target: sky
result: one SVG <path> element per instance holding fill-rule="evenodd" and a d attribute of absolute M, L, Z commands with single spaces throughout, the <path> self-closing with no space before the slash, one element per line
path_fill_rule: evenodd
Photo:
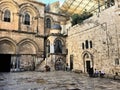
<path fill-rule="evenodd" d="M 60 3 L 62 3 L 66 0 L 36 0 L 42 2 L 46 4 L 55 2 L 56 1 L 60 1 Z"/>

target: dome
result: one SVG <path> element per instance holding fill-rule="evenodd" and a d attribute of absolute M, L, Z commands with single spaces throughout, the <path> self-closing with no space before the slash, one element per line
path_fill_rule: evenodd
<path fill-rule="evenodd" d="M 61 26 L 58 24 L 54 24 L 54 26 L 53 24 L 51 28 L 54 29 L 61 30 Z"/>

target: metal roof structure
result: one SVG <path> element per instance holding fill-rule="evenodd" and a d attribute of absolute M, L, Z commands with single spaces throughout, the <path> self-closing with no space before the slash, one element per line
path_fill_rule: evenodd
<path fill-rule="evenodd" d="M 65 0 L 60 9 L 62 10 L 62 12 L 70 15 L 75 14 L 75 13 L 80 14 L 84 12 L 85 11 L 95 13 L 96 12 L 100 12 L 100 8 L 101 10 L 104 9 L 105 9 L 106 2 L 109 0 Z"/>

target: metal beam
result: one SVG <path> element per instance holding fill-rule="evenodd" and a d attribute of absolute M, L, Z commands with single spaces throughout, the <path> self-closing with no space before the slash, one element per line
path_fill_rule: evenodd
<path fill-rule="evenodd" d="M 89 1 L 82 10 L 81 12 L 83 12 L 83 11 L 90 2 L 92 0 L 89 0 Z"/>
<path fill-rule="evenodd" d="M 77 13 L 82 13 L 87 8 L 88 10 L 87 11 L 91 12 L 91 11 L 94 11 L 94 8 L 96 12 L 96 9 L 99 10 L 100 13 L 100 7 L 103 6 L 104 3 L 103 2 L 104 2 L 104 0 L 86 0 L 86 1 L 85 0 L 65 0 L 64 4 L 62 6 L 63 7 L 63 11 L 70 14 L 71 15 L 71 14 L 74 14 L 77 11 Z M 84 1 L 87 3 L 84 3 Z M 77 4 L 74 4 L 74 3 L 77 3 Z M 84 6 L 82 7 L 82 5 Z M 80 10 L 79 10 L 80 7 Z M 91 3 L 92 2 L 92 3 Z M 83 3 L 83 4 L 82 4 Z M 89 6 L 88 6 L 89 5 Z M 87 7 L 88 7 L 88 8 Z M 81 10 L 82 9 L 82 10 Z M 80 10 L 81 10 L 81 11 Z"/>
<path fill-rule="evenodd" d="M 72 2 L 69 6 L 67 10 L 68 13 L 68 11 L 73 3 L 75 3 L 73 2 L 77 0 L 72 0 Z"/>
<path fill-rule="evenodd" d="M 93 8 L 95 7 L 96 3 L 88 10 L 88 12 Z"/>
<path fill-rule="evenodd" d="M 83 1 L 84 0 L 80 0 L 82 1 L 80 2 L 79 3 L 75 9 L 73 10 L 72 14 L 75 12 L 78 7 L 80 7 L 80 5 Z"/>

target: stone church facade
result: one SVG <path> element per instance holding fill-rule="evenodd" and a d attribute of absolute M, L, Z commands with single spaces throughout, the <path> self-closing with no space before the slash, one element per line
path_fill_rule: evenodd
<path fill-rule="evenodd" d="M 63 45 L 65 45 L 65 42 L 62 35 L 60 33 L 61 30 L 56 30 L 57 28 L 58 27 L 53 28 L 56 32 L 55 31 L 55 35 L 54 32 L 49 33 L 52 26 L 54 27 L 54 24 L 58 24 L 58 26 L 61 22 L 60 21 L 64 22 L 66 19 L 66 17 L 62 15 L 57 14 L 50 12 L 45 11 L 45 4 L 38 2 L 34 0 L 0 0 L 0 52 L 1 64 L 1 68 L 4 68 L 6 72 L 7 71 L 10 71 L 10 68 L 12 71 L 21 70 L 32 70 L 39 69 L 41 63 L 43 63 L 47 54 L 48 59 L 49 58 L 47 53 L 46 55 L 46 46 L 50 45 L 49 47 L 53 46 L 54 43 L 48 42 L 50 38 L 53 42 L 60 40 L 57 42 L 62 44 Z M 64 59 L 64 64 L 65 62 L 65 58 L 64 53 L 62 56 L 63 51 L 64 50 L 60 51 L 60 55 L 57 55 L 59 60 L 59 58 Z M 53 53 L 54 55 L 54 51 L 50 53 Z M 57 32 L 59 33 L 57 34 L 56 34 Z M 47 41 L 47 45 L 46 43 Z"/>
<path fill-rule="evenodd" d="M 76 26 L 71 26 L 69 18 L 59 12 L 57 7 L 55 9 L 52 5 L 52 9 L 45 6 L 45 4 L 38 2 L 34 0 L 0 0 L 0 66 L 6 71 L 27 70 L 43 70 L 46 65 L 50 66 L 51 70 L 64 70 L 67 63 L 71 70 L 80 70 L 85 73 L 87 73 L 87 70 L 91 67 L 99 71 L 103 71 L 107 74 L 115 74 L 116 72 L 120 73 L 120 49 L 119 40 L 120 42 L 119 36 L 120 30 L 119 32 L 120 24 L 120 8 L 119 1 L 115 0 L 115 5 L 108 8 L 103 11 L 99 12 L 99 15 L 95 15 L 88 19 L 83 22 L 85 23 L 74 25 Z M 54 3 L 55 7 L 59 3 Z M 1 72 L 3 69 L 0 69 Z"/>

